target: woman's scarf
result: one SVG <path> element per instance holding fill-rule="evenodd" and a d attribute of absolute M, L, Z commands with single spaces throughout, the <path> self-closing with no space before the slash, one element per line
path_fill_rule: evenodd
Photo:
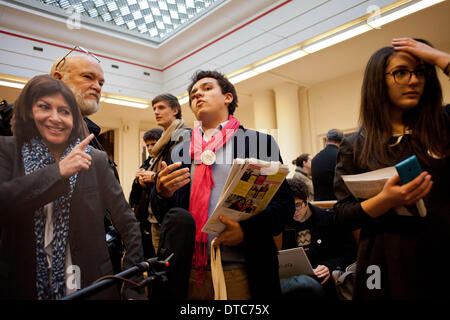
<path fill-rule="evenodd" d="M 39 300 L 50 299 L 59 299 L 65 296 L 65 267 L 66 249 L 68 236 L 69 226 L 70 202 L 76 181 L 78 172 L 69 178 L 70 190 L 67 194 L 60 197 L 53 201 L 53 230 L 51 272 L 50 275 L 46 254 L 44 250 L 45 224 L 45 214 L 42 206 L 34 212 L 34 232 L 36 239 L 36 277 L 37 297 Z M 55 160 L 46 145 L 41 141 L 35 138 L 23 144 L 22 149 L 22 154 L 25 172 L 26 175 L 30 174 L 54 163 Z M 79 138 L 63 152 L 60 160 L 64 159 L 76 145 L 80 143 Z M 90 153 L 92 149 L 91 145 L 86 147 L 85 152 Z"/>
<path fill-rule="evenodd" d="M 223 147 L 227 142 L 235 133 L 239 127 L 240 123 L 237 119 L 230 115 L 227 123 L 220 132 L 215 135 L 207 142 L 203 139 L 199 126 L 194 128 L 191 141 L 190 150 L 191 158 L 195 161 L 196 165 L 191 186 L 191 192 L 189 210 L 193 216 L 196 224 L 196 231 L 193 264 L 197 272 L 197 286 L 203 282 L 207 265 L 207 256 L 206 252 L 207 244 L 207 234 L 201 231 L 208 218 L 208 210 L 211 191 L 214 185 L 212 170 L 212 164 L 208 165 L 201 162 L 202 154 L 205 150 L 215 152 Z"/>

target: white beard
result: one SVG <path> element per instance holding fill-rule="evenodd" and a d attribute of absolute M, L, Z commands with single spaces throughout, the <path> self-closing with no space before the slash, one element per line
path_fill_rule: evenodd
<path fill-rule="evenodd" d="M 100 103 L 95 100 L 89 99 L 85 99 L 84 96 L 90 94 L 90 90 L 84 93 L 79 92 L 78 88 L 73 87 L 71 84 L 66 83 L 74 94 L 77 103 L 81 113 L 83 117 L 91 115 L 95 113 L 99 110 L 100 106 L 99 104 Z"/>
<path fill-rule="evenodd" d="M 83 97 L 80 97 L 76 96 L 77 103 L 80 109 L 80 111 L 83 116 L 87 116 L 91 115 L 95 113 L 99 110 L 99 102 L 98 104 L 95 100 L 91 100 L 83 99 Z"/>

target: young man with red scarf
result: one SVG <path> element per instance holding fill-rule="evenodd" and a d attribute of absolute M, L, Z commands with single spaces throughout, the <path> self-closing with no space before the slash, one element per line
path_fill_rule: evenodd
<path fill-rule="evenodd" d="M 189 279 L 188 299 L 215 299 L 208 259 L 212 240 L 217 237 L 200 231 L 214 209 L 220 197 L 234 158 L 256 158 L 268 161 L 281 161 L 278 146 L 272 136 L 243 128 L 233 114 L 237 104 L 237 95 L 234 87 L 223 75 L 216 71 L 198 71 L 192 78 L 191 84 L 188 89 L 191 109 L 200 124 L 193 129 L 192 135 L 179 144 L 172 150 L 172 164 L 163 164 L 151 196 L 152 209 L 157 219 L 161 222 L 174 212 L 189 211 L 195 221 L 196 229 L 194 251 L 193 257 L 186 257 L 186 261 L 193 261 Z M 220 246 L 228 300 L 271 298 L 277 298 L 281 295 L 278 268 L 277 250 L 272 237 L 279 234 L 295 212 L 294 200 L 288 184 L 284 182 L 265 210 L 249 220 L 236 222 L 220 216 L 220 219 L 227 227 L 217 238 L 214 245 Z"/>

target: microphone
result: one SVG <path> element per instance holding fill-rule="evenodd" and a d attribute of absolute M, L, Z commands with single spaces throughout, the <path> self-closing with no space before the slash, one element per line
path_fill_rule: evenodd
<path fill-rule="evenodd" d="M 90 285 L 71 294 L 62 298 L 61 300 L 72 300 L 77 299 L 91 295 L 114 284 L 118 280 L 128 282 L 137 287 L 141 287 L 146 285 L 152 281 L 160 279 L 163 282 L 167 281 L 167 275 L 166 277 L 167 268 L 170 264 L 170 260 L 174 255 L 173 253 L 164 260 L 159 260 L 158 257 L 154 257 L 141 262 L 130 268 L 122 272 L 115 275 L 107 275 L 100 278 L 95 281 Z M 126 278 L 143 272 L 149 272 L 150 276 L 138 283 L 137 283 Z M 163 271 L 158 271 L 159 267 L 163 267 Z"/>

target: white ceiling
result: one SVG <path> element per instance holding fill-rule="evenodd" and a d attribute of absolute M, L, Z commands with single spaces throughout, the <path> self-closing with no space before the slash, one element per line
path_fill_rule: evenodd
<path fill-rule="evenodd" d="M 71 29 L 65 27 L 66 20 L 59 15 L 24 7 L 22 3 L 12 0 L 0 0 L 0 26 L 23 33 L 51 40 L 57 43 L 77 43 L 92 51 L 161 69 L 190 52 L 194 51 L 224 32 L 242 23 L 261 11 L 280 1 L 272 0 L 234 0 L 226 2 L 219 8 L 199 18 L 187 28 L 180 31 L 175 36 L 160 44 L 136 38 L 126 34 L 120 33 L 86 24 L 81 23 L 81 29 Z"/>
<path fill-rule="evenodd" d="M 299 59 L 237 84 L 236 87 L 240 93 L 250 95 L 261 90 L 270 89 L 282 82 L 292 82 L 305 87 L 309 87 L 318 83 L 337 78 L 341 76 L 363 70 L 371 54 L 383 46 L 389 46 L 392 38 L 397 37 L 412 37 L 425 39 L 432 43 L 436 48 L 450 49 L 450 39 L 449 35 L 450 27 L 450 0 L 430 7 L 383 26 L 379 29 L 370 31 L 361 35 Z"/>

